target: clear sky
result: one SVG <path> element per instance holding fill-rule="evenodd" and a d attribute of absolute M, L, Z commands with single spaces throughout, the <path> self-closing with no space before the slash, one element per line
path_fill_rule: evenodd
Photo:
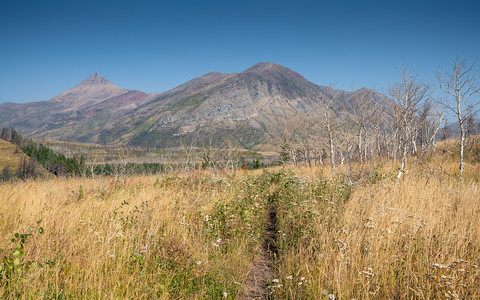
<path fill-rule="evenodd" d="M 401 1 L 332 0 L 328 1 L 263 1 L 259 0 L 185 1 L 116 0 L 112 1 L 68 0 L 56 1 L 42 0 L 2 0 L 0 5 L 0 102 L 21 102 L 47 100 L 74 86 L 94 72 L 98 72 L 116 85 L 128 89 L 136 89 L 149 93 L 169 90 L 193 78 L 212 71 L 228 73 L 241 71 L 260 61 L 275 62 L 298 72 L 314 83 L 324 85 L 334 83 L 336 88 L 351 90 L 362 87 L 375 88 L 384 92 L 389 84 L 397 80 L 401 64 L 412 67 L 428 80 L 432 80 L 438 67 L 445 66 L 457 56 L 462 56 L 473 62 L 480 53 L 480 1 L 473 0 Z"/>

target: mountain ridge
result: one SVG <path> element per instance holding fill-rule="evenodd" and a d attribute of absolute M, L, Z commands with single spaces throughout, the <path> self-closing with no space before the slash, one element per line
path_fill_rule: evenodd
<path fill-rule="evenodd" d="M 228 73 L 212 72 L 199 76 L 165 92 L 148 94 L 138 91 L 119 88 L 96 72 L 74 87 L 47 101 L 27 103 L 21 105 L 7 104 L 0 104 L 0 127 L 15 127 L 24 135 L 37 138 L 105 144 L 168 147 L 175 147 L 185 140 L 198 143 L 202 143 L 208 140 L 221 144 L 229 140 L 242 147 L 249 148 L 268 143 L 279 129 L 281 120 L 285 121 L 298 114 L 308 116 L 318 109 L 318 100 L 326 95 L 327 87 L 314 84 L 289 68 L 270 62 L 260 62 L 239 73 Z M 356 93 L 338 90 L 341 97 L 338 101 L 349 101 Z"/>

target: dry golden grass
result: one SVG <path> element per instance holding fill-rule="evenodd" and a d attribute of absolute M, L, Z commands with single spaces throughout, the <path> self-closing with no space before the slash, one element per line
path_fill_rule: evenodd
<path fill-rule="evenodd" d="M 368 177 L 369 181 L 358 185 L 353 189 L 343 183 L 333 180 L 320 181 L 313 175 L 304 184 L 295 185 L 296 195 L 279 206 L 281 238 L 279 242 L 281 250 L 277 276 L 281 287 L 273 289 L 278 298 L 315 298 L 326 297 L 368 299 L 385 299 L 480 298 L 480 213 L 480 190 L 478 184 L 478 165 L 467 169 L 463 181 L 457 178 L 456 162 L 443 160 L 433 163 L 413 162 L 410 170 L 400 182 L 395 179 L 396 171 L 392 166 L 377 168 Z M 302 174 L 315 174 L 315 170 L 301 169 Z M 288 189 L 281 192 L 286 194 L 291 193 Z"/>
<path fill-rule="evenodd" d="M 19 273 L 11 276 L 0 284 L 0 294 L 5 298 L 18 294 L 25 298 L 49 297 L 126 298 L 217 298 L 225 293 L 236 295 L 239 284 L 244 280 L 252 259 L 251 254 L 258 249 L 259 234 L 261 227 L 256 220 L 263 220 L 262 216 L 254 218 L 256 211 L 245 204 L 241 213 L 246 215 L 241 224 L 236 211 L 231 210 L 229 223 L 241 231 L 229 234 L 224 235 L 218 203 L 227 211 L 230 203 L 246 196 L 241 184 L 231 184 L 223 179 L 217 179 L 205 173 L 192 173 L 187 176 L 141 177 L 130 178 L 124 186 L 107 177 L 100 180 L 64 179 L 41 181 L 27 181 L 0 185 L 0 228 L 1 248 L 7 251 L 3 253 L 12 256 L 10 249 L 16 245 L 7 241 L 17 233 L 32 233 L 24 247 L 25 254 L 17 268 Z M 41 263 L 43 268 L 34 263 L 28 272 L 23 269 L 22 264 L 29 262 Z M 39 226 L 43 227 L 44 233 L 39 234 Z"/>
<path fill-rule="evenodd" d="M 16 146 L 2 139 L 0 139 L 0 170 L 6 167 L 13 168 L 11 169 L 16 169 L 19 164 L 20 160 L 24 155 L 20 150 L 18 153 L 15 153 Z"/>
<path fill-rule="evenodd" d="M 453 180 L 441 182 L 433 178 L 428 179 L 415 176 L 408 176 L 401 183 L 391 182 L 378 184 L 357 190 L 345 207 L 343 232 L 337 238 L 347 245 L 336 258 L 344 261 L 338 275 L 337 287 L 357 286 L 351 293 L 357 297 L 368 298 L 380 297 L 391 298 L 397 297 L 440 298 L 446 297 L 475 298 L 480 297 L 479 282 L 480 268 L 480 249 L 475 245 L 480 245 L 480 191 L 476 183 L 467 184 Z M 351 282 L 345 279 L 351 277 Z"/>
<path fill-rule="evenodd" d="M 409 161 L 408 171 L 400 182 L 395 179 L 397 165 L 390 162 L 375 166 L 353 166 L 356 170 L 365 168 L 360 181 L 354 185 L 339 175 L 333 179 L 327 168 L 274 168 L 267 171 L 241 171 L 234 175 L 220 175 L 197 171 L 190 173 L 142 177 L 129 177 L 125 183 L 104 177 L 93 180 L 79 178 L 21 182 L 0 184 L 0 246 L 4 263 L 20 258 L 9 274 L 5 268 L 0 272 L 0 298 L 123 298 L 200 299 L 235 298 L 239 293 L 262 243 L 268 206 L 276 206 L 276 220 L 278 256 L 273 262 L 275 278 L 269 288 L 273 297 L 281 299 L 318 299 L 335 297 L 339 299 L 383 299 L 480 298 L 480 211 L 479 166 L 473 162 L 466 166 L 464 179 L 459 179 L 456 162 L 452 157 L 439 154 L 433 157 Z M 17 233 L 32 233 L 23 244 L 23 256 L 15 254 L 21 235 L 12 243 L 8 242 Z"/>

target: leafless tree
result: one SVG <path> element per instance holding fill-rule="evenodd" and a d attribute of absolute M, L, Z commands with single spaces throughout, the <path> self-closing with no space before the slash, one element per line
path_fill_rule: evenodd
<path fill-rule="evenodd" d="M 216 173 L 217 171 L 218 164 L 219 160 L 219 150 L 212 145 L 214 139 L 210 138 L 207 145 L 207 143 L 202 143 L 202 151 L 201 155 L 202 167 L 205 169 L 207 169 Z"/>
<path fill-rule="evenodd" d="M 407 163 L 409 147 L 417 134 L 417 130 L 424 118 L 426 118 L 426 111 L 421 111 L 421 105 L 428 95 L 429 87 L 425 84 L 423 80 L 419 79 L 417 75 L 411 71 L 407 72 L 402 68 L 400 73 L 401 77 L 400 81 L 390 87 L 390 95 L 395 103 L 392 115 L 397 126 L 399 137 L 399 148 L 401 156 L 401 166 L 397 178 L 400 179 L 405 170 Z"/>
<path fill-rule="evenodd" d="M 238 164 L 240 157 L 238 150 L 235 147 L 231 139 L 227 139 L 226 144 L 226 146 L 223 153 L 225 163 L 224 165 L 225 171 L 226 173 L 230 171 L 232 175 L 234 174 L 235 170 L 235 168 Z"/>
<path fill-rule="evenodd" d="M 191 140 L 191 142 L 187 144 L 187 143 L 184 139 L 180 140 L 181 157 L 183 169 L 185 171 L 190 171 L 194 161 L 195 148 L 196 140 Z"/>
<path fill-rule="evenodd" d="M 334 91 L 330 85 L 325 92 L 319 97 L 318 102 L 320 108 L 319 117 L 320 122 L 327 135 L 328 146 L 330 153 L 330 159 L 332 174 L 335 175 L 336 169 L 336 162 L 335 158 L 336 148 L 336 135 L 337 129 L 341 127 L 341 120 L 333 109 L 333 105 L 336 100 L 338 95 L 338 91 Z"/>
<path fill-rule="evenodd" d="M 352 101 L 347 101 L 344 106 L 344 110 L 347 115 L 350 122 L 352 122 L 355 128 L 351 129 L 356 131 L 355 138 L 359 161 L 363 162 L 367 160 L 367 155 L 369 136 L 371 132 L 370 127 L 373 122 L 379 108 L 375 106 L 373 99 L 375 92 L 370 90 L 361 90 L 356 91 Z"/>
<path fill-rule="evenodd" d="M 316 144 L 318 139 L 317 134 L 318 136 L 318 120 L 310 116 L 299 115 L 292 116 L 287 119 L 278 119 L 278 122 L 281 124 L 278 133 L 277 139 L 281 142 L 277 145 L 278 151 L 284 163 L 291 161 L 296 165 L 299 163 L 303 162 L 307 165 L 311 166 L 316 161 Z"/>
<path fill-rule="evenodd" d="M 18 165 L 17 170 L 17 176 L 22 179 L 34 178 L 39 177 L 41 176 L 40 167 L 40 166 L 35 159 L 30 159 L 26 157 L 28 156 L 22 156 Z"/>
<path fill-rule="evenodd" d="M 444 141 L 448 139 L 452 134 L 451 130 L 448 125 L 448 122 L 445 118 L 444 123 L 444 125 L 441 130 L 441 140 Z"/>
<path fill-rule="evenodd" d="M 95 182 L 95 171 L 96 161 L 96 157 L 94 157 L 93 161 L 90 161 L 88 165 L 87 165 L 88 167 L 89 172 L 90 170 L 90 176 L 91 176 L 93 181 Z M 85 169 L 87 169 L 86 167 Z"/>
<path fill-rule="evenodd" d="M 477 126 L 480 124 L 476 124 L 475 112 L 473 113 L 469 113 L 467 118 L 466 119 L 465 123 L 466 137 L 466 146 L 470 149 L 466 152 L 471 152 L 475 145 L 478 138 L 478 136 L 477 136 L 479 132 Z M 466 110 L 469 112 L 470 108 Z"/>
<path fill-rule="evenodd" d="M 460 160 L 459 165 L 460 175 L 463 175 L 464 165 L 464 152 L 466 133 L 465 123 L 471 113 L 473 113 L 473 107 L 479 104 L 479 101 L 473 102 L 474 97 L 479 95 L 480 90 L 480 86 L 478 86 L 476 71 L 474 69 L 476 61 L 472 64 L 468 64 L 465 59 L 458 57 L 451 65 L 449 69 L 445 72 L 438 71 L 436 77 L 438 81 L 438 87 L 448 96 L 439 103 L 441 103 L 456 116 L 460 130 Z M 468 107 L 469 103 L 471 108 L 469 111 L 464 111 L 466 104 Z"/>
<path fill-rule="evenodd" d="M 440 111 L 438 107 L 434 107 L 431 111 L 428 118 L 425 119 L 424 126 L 424 132 L 425 144 L 421 152 L 426 152 L 429 148 L 433 151 L 435 151 L 436 143 L 436 137 L 444 119 L 445 112 L 441 110 Z"/>

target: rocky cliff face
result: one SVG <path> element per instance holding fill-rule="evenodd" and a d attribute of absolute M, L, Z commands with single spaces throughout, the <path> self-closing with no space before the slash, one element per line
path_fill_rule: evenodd
<path fill-rule="evenodd" d="M 0 105 L 0 126 L 7 127 L 16 126 L 22 134 L 34 137 L 73 141 L 113 144 L 124 144 L 167 147 L 178 145 L 180 140 L 194 140 L 199 144 L 206 140 L 221 144 L 228 139 L 239 145 L 247 148 L 262 144 L 269 143 L 282 122 L 295 115 L 310 115 L 318 109 L 318 102 L 321 97 L 326 95 L 327 88 L 311 83 L 299 74 L 285 67 L 272 63 L 259 63 L 240 73 L 226 74 L 214 72 L 201 76 L 167 92 L 148 95 L 138 91 L 128 91 L 115 86 L 96 72 L 75 87 L 48 101 L 14 105 L 10 103 Z M 347 101 L 355 95 L 351 92 L 339 91 L 339 101 Z"/>

